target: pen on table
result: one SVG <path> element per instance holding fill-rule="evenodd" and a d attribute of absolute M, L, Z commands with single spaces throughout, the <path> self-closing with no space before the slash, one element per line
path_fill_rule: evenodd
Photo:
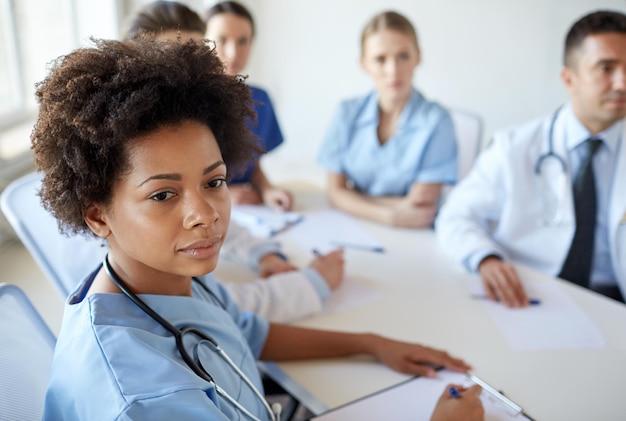
<path fill-rule="evenodd" d="M 285 231 L 290 228 L 293 224 L 286 224 L 280 228 L 276 229 L 272 229 L 269 234 L 270 237 L 272 237 L 276 235 Z"/>
<path fill-rule="evenodd" d="M 486 296 L 488 295 L 480 294 L 473 294 L 472 293 L 471 298 L 476 299 L 486 300 L 490 299 Z M 541 304 L 541 299 L 531 298 L 528 300 L 528 304 L 531 305 L 537 305 Z"/>
<path fill-rule="evenodd" d="M 368 251 L 379 253 L 384 253 L 385 249 L 380 246 L 372 246 L 353 243 L 349 243 L 338 241 L 332 241 L 331 244 L 344 248 L 353 249 L 357 250 Z"/>
<path fill-rule="evenodd" d="M 449 390 L 450 396 L 454 398 L 461 398 L 461 396 L 458 390 L 454 387 L 450 387 Z"/>

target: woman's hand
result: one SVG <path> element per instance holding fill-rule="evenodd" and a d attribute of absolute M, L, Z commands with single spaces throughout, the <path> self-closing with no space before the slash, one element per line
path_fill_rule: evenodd
<path fill-rule="evenodd" d="M 325 280 L 331 290 L 337 288 L 344 279 L 344 253 L 342 249 L 339 249 L 325 255 L 316 256 L 316 259 L 311 262 L 310 267 L 317 270 L 317 271 Z"/>
<path fill-rule="evenodd" d="M 372 354 L 380 361 L 389 367 L 399 372 L 414 375 L 429 377 L 436 377 L 436 372 L 435 367 L 442 366 L 451 370 L 459 372 L 466 372 L 472 368 L 462 360 L 451 356 L 446 352 L 417 344 L 402 342 L 378 336 L 376 336 L 372 341 Z"/>
<path fill-rule="evenodd" d="M 416 204 L 408 197 L 401 200 L 389 208 L 389 215 L 387 223 L 392 226 L 410 228 L 427 228 L 432 226 L 437 210 L 436 206 L 432 205 L 422 205 Z"/>
<path fill-rule="evenodd" d="M 293 271 L 298 269 L 297 267 L 286 261 L 277 255 L 272 253 L 264 256 L 259 260 L 259 277 L 265 278 L 278 273 Z"/>
<path fill-rule="evenodd" d="M 484 410 L 480 399 L 480 395 L 482 390 L 479 385 L 474 385 L 466 389 L 462 386 L 449 384 L 445 389 L 438 401 L 430 421 L 480 421 L 484 420 Z M 459 397 L 453 397 L 449 391 L 453 386 L 459 393 Z"/>
<path fill-rule="evenodd" d="M 256 189 L 254 189 L 248 182 L 243 184 L 235 184 L 229 186 L 229 190 L 231 197 L 231 201 L 233 205 L 255 205 L 262 204 L 263 200 L 261 196 Z"/>
<path fill-rule="evenodd" d="M 280 189 L 274 187 L 270 187 L 265 189 L 262 194 L 263 203 L 272 208 L 287 211 L 292 208 L 293 200 L 291 195 L 288 191 Z"/>

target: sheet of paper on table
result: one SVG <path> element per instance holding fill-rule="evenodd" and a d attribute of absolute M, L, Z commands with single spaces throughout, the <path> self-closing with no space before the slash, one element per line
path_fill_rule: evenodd
<path fill-rule="evenodd" d="M 524 284 L 528 297 L 541 300 L 539 305 L 531 305 L 524 308 L 508 308 L 502 304 L 486 300 L 482 300 L 489 315 L 501 333 L 513 349 L 524 350 L 564 349 L 587 348 L 601 348 L 605 346 L 605 338 L 592 320 L 567 293 L 558 283 L 542 276 L 537 279 L 533 272 L 519 268 L 518 272 Z M 471 286 L 473 293 L 483 293 L 482 286 L 478 280 Z"/>
<path fill-rule="evenodd" d="M 329 296 L 321 313 L 326 314 L 340 311 L 374 302 L 378 300 L 382 297 L 381 293 L 371 286 L 360 280 L 349 276 L 348 275 L 336 290 Z"/>

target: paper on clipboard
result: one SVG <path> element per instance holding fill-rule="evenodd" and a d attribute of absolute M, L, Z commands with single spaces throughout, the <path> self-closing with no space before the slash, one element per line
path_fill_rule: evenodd
<path fill-rule="evenodd" d="M 438 372 L 438 378 L 434 379 L 422 377 L 415 377 L 404 382 L 329 411 L 316 417 L 311 418 L 311 421 L 382 420 L 406 421 L 429 420 L 434 410 L 436 403 L 448 384 L 452 383 L 466 385 L 473 384 L 466 374 L 443 370 Z M 502 421 L 513 420 L 517 421 L 530 420 L 527 416 L 516 411 L 512 411 L 510 407 L 504 404 L 483 388 L 481 399 L 485 412 L 485 421 Z"/>
<path fill-rule="evenodd" d="M 321 253 L 327 253 L 340 247 L 368 252 L 375 252 L 379 253 L 384 251 L 383 245 L 365 230 L 361 226 L 357 220 L 344 212 L 336 210 L 326 210 L 324 211 L 308 212 L 304 221 L 289 231 L 289 234 L 303 249 L 308 250 L 316 249 Z"/>
<path fill-rule="evenodd" d="M 270 238 L 277 234 L 302 221 L 303 217 L 300 213 L 290 212 L 273 209 L 266 206 L 248 205 L 238 205 L 232 208 L 231 214 L 231 218 L 240 224 L 248 228 L 254 236 L 265 238 Z"/>

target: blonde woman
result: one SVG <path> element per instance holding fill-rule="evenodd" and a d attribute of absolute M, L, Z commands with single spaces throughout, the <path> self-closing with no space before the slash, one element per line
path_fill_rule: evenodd
<path fill-rule="evenodd" d="M 413 75 L 421 60 L 421 53 L 415 29 L 405 16 L 389 11 L 374 16 L 364 28 L 361 39 L 361 67 L 374 81 L 374 90 L 364 96 L 343 102 L 330 126 L 317 161 L 328 170 L 328 196 L 334 206 L 356 216 L 395 226 L 415 228 L 431 227 L 435 216 L 442 185 L 456 182 L 456 142 L 453 125 L 448 111 L 436 103 L 428 101 L 413 85 Z"/>

